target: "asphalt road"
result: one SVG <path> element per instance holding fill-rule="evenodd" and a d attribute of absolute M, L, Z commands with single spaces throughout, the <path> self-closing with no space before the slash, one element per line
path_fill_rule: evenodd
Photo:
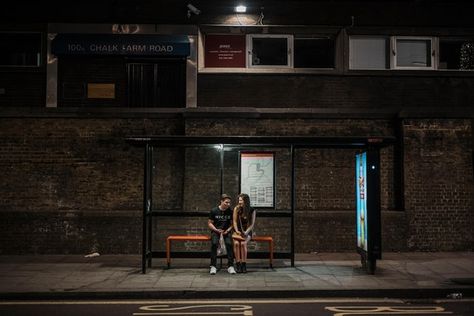
<path fill-rule="evenodd" d="M 474 316 L 474 299 L 445 300 L 431 301 L 413 301 L 409 302 L 398 300 L 368 299 L 274 299 L 270 300 L 148 300 L 140 301 L 132 300 L 88 301 L 6 301 L 0 302 L 0 316 L 30 316 L 34 315 L 49 316 L 67 315 L 72 316 L 102 316 L 107 315 L 122 316 L 189 315 L 233 315 L 256 316 L 266 315 L 277 316 L 282 315 L 303 316 L 307 315 L 334 316 L 369 315 L 453 315 Z"/>

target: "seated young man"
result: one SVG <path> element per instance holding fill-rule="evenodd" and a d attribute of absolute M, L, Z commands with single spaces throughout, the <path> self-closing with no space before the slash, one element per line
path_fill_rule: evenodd
<path fill-rule="evenodd" d="M 232 230 L 232 210 L 230 207 L 231 200 L 230 196 L 223 194 L 220 199 L 219 205 L 213 208 L 210 213 L 208 222 L 208 226 L 211 231 L 211 253 L 210 274 L 213 275 L 217 272 L 216 266 L 217 260 L 217 250 L 221 234 L 223 235 L 227 252 L 228 264 L 228 273 L 235 274 L 236 272 L 233 266 L 233 252 L 231 232 Z"/>

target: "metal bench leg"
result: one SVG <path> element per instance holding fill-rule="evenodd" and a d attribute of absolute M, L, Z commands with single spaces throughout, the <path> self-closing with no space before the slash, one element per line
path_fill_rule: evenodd
<path fill-rule="evenodd" d="M 166 243 L 166 247 L 167 261 L 167 267 L 170 268 L 170 262 L 171 260 L 170 256 L 171 240 L 167 239 Z"/>
<path fill-rule="evenodd" d="M 270 264 L 270 268 L 273 268 L 273 240 L 270 240 L 269 243 L 270 259 L 269 258 Z"/>

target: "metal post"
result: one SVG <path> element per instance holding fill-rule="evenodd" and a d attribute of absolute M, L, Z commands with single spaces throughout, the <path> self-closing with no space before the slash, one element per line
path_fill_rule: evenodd
<path fill-rule="evenodd" d="M 148 230 L 147 245 L 147 249 L 148 267 L 151 268 L 152 264 L 152 225 L 153 217 L 151 216 L 151 212 L 153 208 L 153 151 L 153 145 L 149 149 L 149 156 L 148 161 L 149 165 L 148 170 L 148 187 L 149 191 L 147 216 L 148 220 Z"/>
<path fill-rule="evenodd" d="M 224 192 L 223 193 L 224 175 L 224 145 L 222 144 L 219 145 L 220 153 L 220 183 L 220 194 L 221 196 Z"/>
<path fill-rule="evenodd" d="M 144 191 L 143 200 L 143 216 L 142 239 L 142 273 L 145 274 L 146 272 L 147 247 L 147 229 L 148 227 L 147 222 L 148 196 L 148 183 L 149 185 L 148 179 L 149 171 L 148 173 L 149 164 L 148 159 L 149 161 L 149 144 L 147 143 L 144 149 L 144 172 L 143 193 Z"/>
<path fill-rule="evenodd" d="M 295 178 L 296 175 L 295 170 L 295 150 L 294 145 L 291 145 L 290 149 L 291 155 L 291 267 L 295 266 L 295 231 L 295 223 L 294 219 L 295 213 L 296 195 Z"/>

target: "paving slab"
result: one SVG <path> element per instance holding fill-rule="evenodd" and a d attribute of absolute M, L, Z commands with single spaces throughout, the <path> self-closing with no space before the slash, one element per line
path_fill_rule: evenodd
<path fill-rule="evenodd" d="M 152 268 L 147 270 L 147 274 L 141 274 L 141 255 L 105 255 L 92 258 L 76 255 L 0 256 L 0 297 L 5 299 L 46 298 L 72 298 L 76 297 L 99 298 L 109 297 L 154 298 L 222 297 L 312 297 L 316 296 L 329 297 L 351 296 L 362 297 L 414 297 L 429 296 L 446 297 L 448 293 L 461 292 L 466 298 L 474 295 L 474 254 L 469 252 L 417 253 L 385 253 L 382 260 L 377 261 L 377 269 L 374 275 L 367 274 L 360 265 L 359 255 L 352 253 L 323 253 L 297 254 L 294 268 L 289 260 L 276 259 L 273 268 L 268 268 L 268 260 L 249 259 L 247 274 L 230 275 L 225 268 L 219 270 L 216 275 L 209 275 L 208 259 L 174 259 L 169 270 L 163 258 L 154 260 Z"/>

